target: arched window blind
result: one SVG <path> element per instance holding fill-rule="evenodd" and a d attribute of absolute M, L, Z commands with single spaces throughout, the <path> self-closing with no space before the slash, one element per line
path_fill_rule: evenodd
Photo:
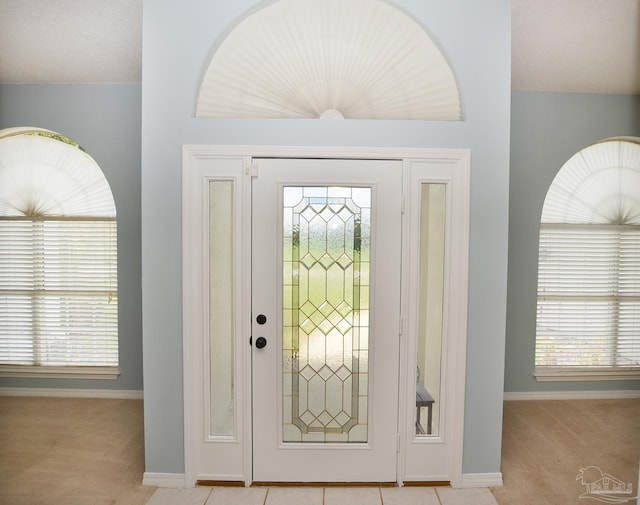
<path fill-rule="evenodd" d="M 118 358 L 117 235 L 115 205 L 108 182 L 93 158 L 68 138 L 51 131 L 35 128 L 0 129 L 0 371 L 2 375 L 82 374 L 110 377 L 117 373 Z"/>
<path fill-rule="evenodd" d="M 444 120 L 460 121 L 462 117 L 460 96 L 455 75 L 438 44 L 416 20 L 385 0 L 277 0 L 249 13 L 234 26 L 216 48 L 202 81 L 197 102 L 196 116 L 202 118 L 298 118 Z"/>
<path fill-rule="evenodd" d="M 555 178 L 545 198 L 540 228 L 535 366 L 537 380 L 613 378 L 640 378 L 640 138 L 613 138 L 589 146 L 572 157 L 561 169 Z"/>

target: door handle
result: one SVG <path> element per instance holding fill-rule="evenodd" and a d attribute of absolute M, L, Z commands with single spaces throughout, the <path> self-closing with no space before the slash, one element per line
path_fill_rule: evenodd
<path fill-rule="evenodd" d="M 258 337 L 255 342 L 255 346 L 259 349 L 260 349 L 264 348 L 267 344 L 267 342 L 266 338 L 262 337 Z"/>

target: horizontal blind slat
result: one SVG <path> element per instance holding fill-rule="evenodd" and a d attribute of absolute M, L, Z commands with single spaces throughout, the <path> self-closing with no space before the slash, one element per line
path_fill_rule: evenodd
<path fill-rule="evenodd" d="M 0 219 L 0 363 L 20 364 L 94 366 L 118 366 L 117 257 L 117 228 L 114 220 L 31 220 L 22 218 L 18 220 Z"/>
<path fill-rule="evenodd" d="M 580 226 L 541 225 L 540 237 L 535 366 L 606 366 L 638 367 L 640 362 L 640 228 L 636 226 Z"/>

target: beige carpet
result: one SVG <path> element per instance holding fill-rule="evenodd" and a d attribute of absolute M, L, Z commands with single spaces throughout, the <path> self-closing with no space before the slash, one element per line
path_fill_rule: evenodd
<path fill-rule="evenodd" d="M 142 400 L 30 398 L 0 397 L 0 505 L 144 505 L 156 489 L 140 485 L 144 469 Z M 640 400 L 574 401 L 505 401 L 502 459 L 504 487 L 491 490 L 500 505 L 597 505 L 598 501 L 578 498 L 586 489 L 576 478 L 581 468 L 592 466 L 633 486 L 633 496 L 637 495 L 638 463 L 640 456 Z"/>
<path fill-rule="evenodd" d="M 0 397 L 0 505 L 144 505 L 156 489 L 141 485 L 144 468 L 143 433 L 143 406 L 141 400 L 34 398 Z"/>
<path fill-rule="evenodd" d="M 638 495 L 638 467 L 640 456 L 640 400 L 517 401 L 507 401 L 504 405 L 502 468 L 504 487 L 492 490 L 500 505 L 585 505 L 603 503 L 592 498 L 578 498 L 586 491 L 586 487 L 577 477 L 581 469 L 593 466 L 605 473 L 633 486 L 633 497 Z M 589 477 L 598 472 L 594 469 L 588 469 Z"/>

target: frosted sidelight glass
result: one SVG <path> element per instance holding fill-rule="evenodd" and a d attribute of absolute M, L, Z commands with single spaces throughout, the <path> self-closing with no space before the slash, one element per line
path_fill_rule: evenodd
<path fill-rule="evenodd" d="M 368 388 L 369 310 L 371 231 L 371 188 L 354 187 L 292 186 L 283 188 L 283 379 L 283 439 L 285 443 L 305 442 L 340 443 L 366 442 L 368 434 L 367 408 Z"/>
<path fill-rule="evenodd" d="M 417 359 L 416 382 L 416 435 L 437 435 L 439 428 L 439 418 L 441 394 L 441 371 L 443 304 L 445 241 L 446 185 L 437 183 L 423 183 L 421 189 L 420 216 L 419 296 L 418 346 Z"/>
<path fill-rule="evenodd" d="M 234 231 L 233 227 L 234 219 L 233 206 L 234 192 L 233 181 L 215 180 L 209 182 L 209 341 L 210 409 L 210 435 L 234 435 L 234 312 L 233 253 Z"/>

